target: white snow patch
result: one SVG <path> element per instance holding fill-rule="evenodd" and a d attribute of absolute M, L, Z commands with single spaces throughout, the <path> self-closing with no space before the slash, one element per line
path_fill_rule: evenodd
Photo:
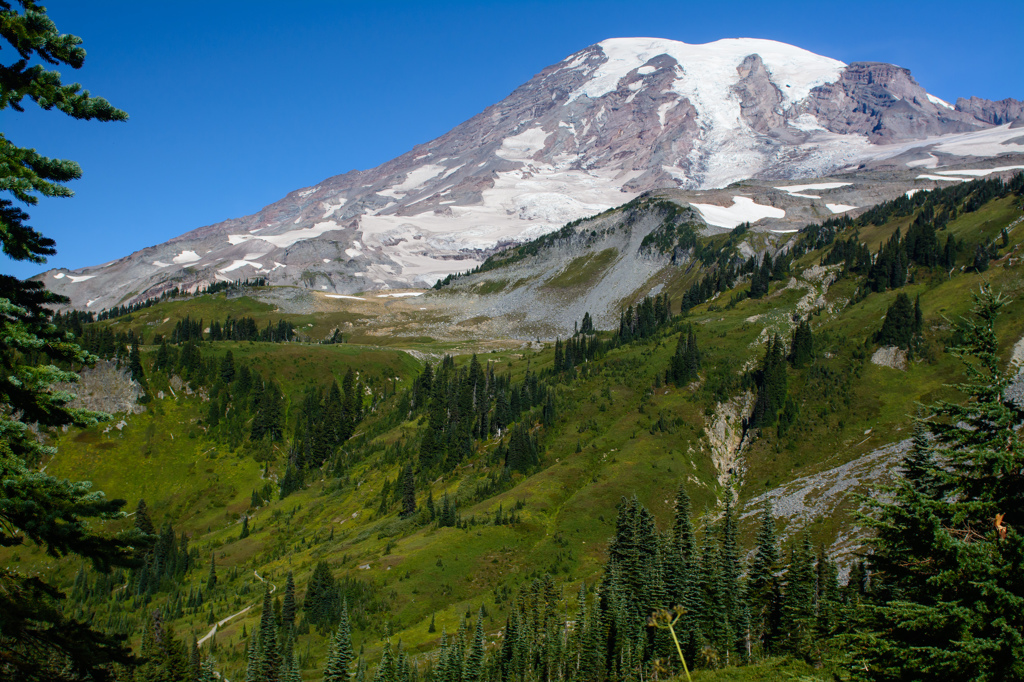
<path fill-rule="evenodd" d="M 920 188 L 916 188 L 914 189 L 906 190 L 905 195 L 908 199 L 911 198 L 917 193 L 921 191 L 929 191 L 927 190 L 923 190 Z"/>
<path fill-rule="evenodd" d="M 331 259 L 325 258 L 321 260 L 323 260 L 323 263 L 330 263 L 331 261 Z"/>
<path fill-rule="evenodd" d="M 416 189 L 421 188 L 423 184 L 432 179 L 442 172 L 446 170 L 444 166 L 433 164 L 426 164 L 410 171 L 406 172 L 406 177 L 402 182 L 387 189 L 378 191 L 377 194 L 393 198 L 398 199 Z"/>
<path fill-rule="evenodd" d="M 927 158 L 910 161 L 906 162 L 905 165 L 911 168 L 922 168 L 929 169 L 936 168 L 939 162 L 938 158 L 931 154 L 929 154 Z"/>
<path fill-rule="evenodd" d="M 706 222 L 710 225 L 732 229 L 744 222 L 753 222 L 765 218 L 785 218 L 785 211 L 775 207 L 757 204 L 751 198 L 742 196 L 733 196 L 733 206 L 725 207 L 712 204 L 704 204 L 690 203 L 692 207 L 699 211 Z"/>
<path fill-rule="evenodd" d="M 663 103 L 659 106 L 657 111 L 659 119 L 660 125 L 664 128 L 667 112 L 678 104 L 678 100 L 674 100 L 672 101 Z"/>
<path fill-rule="evenodd" d="M 648 65 L 640 67 L 636 72 L 640 75 L 648 75 L 655 72 L 657 70 L 655 67 Z"/>
<path fill-rule="evenodd" d="M 275 267 L 271 268 L 271 271 L 275 270 L 279 268 L 283 268 L 288 267 L 284 264 L 274 261 L 274 266 Z"/>
<path fill-rule="evenodd" d="M 327 298 L 338 299 L 344 299 L 361 301 L 365 301 L 367 299 L 348 295 L 328 294 L 323 295 Z"/>
<path fill-rule="evenodd" d="M 996 156 L 1000 154 L 1016 151 L 1024 151 L 1024 146 L 1019 142 L 1010 142 L 1021 136 L 1020 129 L 1010 129 L 1011 123 L 980 131 L 950 136 L 935 147 L 935 151 L 967 156 Z"/>
<path fill-rule="evenodd" d="M 166 267 L 170 267 L 170 264 L 164 263 L 163 262 L 158 260 L 159 261 L 154 261 L 152 264 L 157 267 L 162 268 Z"/>
<path fill-rule="evenodd" d="M 944 107 L 949 110 L 955 110 L 955 107 L 947 102 L 935 96 L 926 93 L 927 99 L 932 103 L 938 106 Z"/>
<path fill-rule="evenodd" d="M 310 189 L 301 191 L 297 193 L 299 197 L 306 197 L 316 192 L 320 189 L 320 186 L 316 186 Z"/>
<path fill-rule="evenodd" d="M 802 115 L 788 122 L 789 126 L 804 132 L 827 131 L 813 114 L 802 114 Z"/>
<path fill-rule="evenodd" d="M 589 170 L 573 169 L 570 161 L 551 164 L 534 161 L 526 163 L 524 169 L 495 173 L 493 187 L 483 190 L 481 203 L 471 206 L 447 205 L 451 213 L 436 214 L 431 210 L 414 216 L 364 215 L 359 218 L 363 238 L 359 251 L 382 248 L 394 266 L 390 274 L 376 266 L 368 266 L 368 272 L 355 274 L 372 279 L 404 282 L 412 289 L 432 285 L 438 277 L 475 267 L 481 261 L 463 257 L 475 250 L 493 248 L 501 243 L 527 240 L 558 229 L 571 220 L 587 217 L 631 200 L 637 194 L 621 191 L 622 185 L 643 172 L 601 168 Z M 456 252 L 465 259 L 453 260 L 449 257 Z"/>
<path fill-rule="evenodd" d="M 386 298 L 390 297 L 394 298 L 407 297 L 413 297 L 422 296 L 424 292 L 407 292 L 403 293 L 399 293 L 379 294 L 376 296 L 379 298 Z"/>
<path fill-rule="evenodd" d="M 456 172 L 460 169 L 466 165 L 464 163 L 450 169 L 441 176 L 441 179 L 447 178 Z"/>
<path fill-rule="evenodd" d="M 857 206 L 853 206 L 841 204 L 834 204 L 826 203 L 826 207 L 834 214 L 843 213 L 858 208 Z"/>
<path fill-rule="evenodd" d="M 355 258 L 362 255 L 362 253 L 359 249 L 349 248 L 345 250 L 345 254 L 351 258 Z"/>
<path fill-rule="evenodd" d="M 226 273 L 248 266 L 253 267 L 258 269 L 262 267 L 261 263 L 242 259 L 244 260 L 234 260 L 231 264 L 217 271 L 220 273 Z"/>
<path fill-rule="evenodd" d="M 851 185 L 853 183 L 843 182 L 825 182 L 823 183 L 818 183 L 799 185 L 775 187 L 775 189 L 786 192 L 795 196 L 801 196 L 793 193 L 802 192 L 808 190 L 829 190 Z M 809 198 L 821 198 L 816 196 L 806 195 Z"/>
<path fill-rule="evenodd" d="M 188 250 L 184 250 L 172 259 L 172 262 L 176 264 L 182 264 L 194 262 L 201 260 L 201 257 L 194 251 Z"/>
<path fill-rule="evenodd" d="M 58 272 L 53 275 L 55 279 L 61 279 L 65 278 L 69 279 L 72 283 L 76 283 L 81 281 L 85 281 L 91 279 L 95 277 L 95 275 L 79 275 L 79 276 Z"/>
<path fill-rule="evenodd" d="M 556 192 L 524 193 L 514 198 L 511 209 L 521 220 L 542 220 L 548 222 L 568 222 L 582 214 L 596 214 L 605 208 L 601 205 L 585 204 L 567 195 Z"/>
<path fill-rule="evenodd" d="M 1013 170 L 1019 170 L 1024 169 L 1024 165 L 1016 165 L 1014 166 L 1006 166 L 987 169 L 974 169 L 950 171 L 935 171 L 936 175 L 951 176 L 959 176 L 982 177 L 995 173 Z"/>
<path fill-rule="evenodd" d="M 726 39 L 702 45 L 690 45 L 676 41 L 653 38 L 616 38 L 598 43 L 606 58 L 585 83 L 570 95 L 570 102 L 580 97 L 599 98 L 616 90 L 622 78 L 654 57 L 665 54 L 675 59 L 679 66 L 671 90 L 689 101 L 695 108 L 703 132 L 691 154 L 693 165 L 702 169 L 701 177 L 695 179 L 700 187 L 723 187 L 736 180 L 751 177 L 765 165 L 763 142 L 743 120 L 739 96 L 733 86 L 739 81 L 738 67 L 748 55 L 755 54 L 760 56 L 773 82 L 778 85 L 784 99 L 781 106 L 784 113 L 806 98 L 814 87 L 839 80 L 845 64 L 783 43 L 757 39 Z M 850 136 L 837 136 L 844 140 L 843 149 L 850 150 Z"/>
<path fill-rule="evenodd" d="M 252 240 L 261 240 L 280 248 L 286 248 L 299 241 L 315 238 L 327 232 L 342 229 L 334 220 L 316 223 L 311 228 L 293 230 L 276 235 L 267 235 L 255 236 L 247 234 L 243 235 L 228 235 L 228 241 L 232 246 Z"/>
<path fill-rule="evenodd" d="M 496 155 L 506 160 L 523 161 L 529 161 L 539 151 L 544 148 L 546 140 L 549 134 L 539 127 L 527 130 L 517 135 L 511 136 L 504 139 L 500 148 L 495 151 Z"/>
<path fill-rule="evenodd" d="M 768 230 L 771 232 L 777 234 L 790 234 L 799 232 L 799 229 L 782 229 L 780 230 Z"/>
<path fill-rule="evenodd" d="M 86 306 L 88 307 L 92 305 L 97 300 L 91 299 L 89 301 L 88 299 Z"/>
<path fill-rule="evenodd" d="M 262 228 L 257 228 L 249 231 L 250 234 L 254 234 L 257 233 L 263 229 L 265 228 L 260 227 Z M 209 253 L 209 252 L 210 251 L 206 252 Z"/>
<path fill-rule="evenodd" d="M 322 216 L 322 220 L 325 220 L 333 215 L 337 210 L 341 208 L 347 203 L 347 199 L 342 197 L 335 200 L 341 203 L 322 202 L 322 206 L 325 210 L 325 212 Z"/>

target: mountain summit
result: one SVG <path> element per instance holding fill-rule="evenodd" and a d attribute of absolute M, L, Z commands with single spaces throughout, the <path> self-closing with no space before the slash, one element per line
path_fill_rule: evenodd
<path fill-rule="evenodd" d="M 1024 131 L 1013 129 L 1024 116 L 1021 101 L 961 99 L 953 106 L 927 93 L 904 68 L 882 63 L 845 63 L 776 41 L 732 38 L 697 46 L 658 38 L 615 38 L 592 45 L 547 68 L 502 100 L 440 137 L 371 170 L 349 172 L 292 193 L 252 215 L 204 227 L 109 263 L 72 272 L 55 270 L 41 275 L 49 287 L 72 298 L 73 306 L 96 310 L 149 298 L 175 286 L 189 288 L 221 280 L 267 277 L 273 284 L 291 284 L 342 294 L 372 289 L 429 285 L 445 274 L 474 267 L 497 248 L 546 233 L 568 222 L 624 203 L 643 191 L 659 188 L 712 189 L 746 178 L 790 179 L 811 177 L 882 162 L 908 167 L 932 168 L 974 158 L 1024 152 Z"/>

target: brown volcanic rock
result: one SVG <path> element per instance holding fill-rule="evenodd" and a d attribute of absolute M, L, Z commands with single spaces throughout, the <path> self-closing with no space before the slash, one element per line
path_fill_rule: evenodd
<path fill-rule="evenodd" d="M 956 102 L 956 109 L 966 113 L 981 121 L 993 125 L 1000 125 L 1017 122 L 1024 120 L 1024 102 L 1009 98 L 998 101 L 992 101 L 974 97 L 968 98 L 958 98 Z"/>
<path fill-rule="evenodd" d="M 754 54 L 747 56 L 737 70 L 741 80 L 733 87 L 740 99 L 742 117 L 749 123 L 751 129 L 759 133 L 776 137 L 784 137 L 790 141 L 804 141 L 788 126 L 782 111 L 784 103 L 782 93 L 776 84 L 772 82 L 769 74 L 760 56 Z"/>
<path fill-rule="evenodd" d="M 838 82 L 820 86 L 813 90 L 804 110 L 815 115 L 822 124 L 831 131 L 843 134 L 860 133 L 877 143 L 889 143 L 932 136 L 973 131 L 985 127 L 985 122 L 968 113 L 948 109 L 929 100 L 927 93 L 912 77 L 907 69 L 889 64 L 869 62 L 859 62 L 848 65 Z"/>

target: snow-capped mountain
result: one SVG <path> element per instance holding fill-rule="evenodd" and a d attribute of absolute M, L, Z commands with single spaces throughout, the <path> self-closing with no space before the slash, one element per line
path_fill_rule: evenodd
<path fill-rule="evenodd" d="M 1024 131 L 1014 128 L 1024 117 L 1021 101 L 960 100 L 953 106 L 927 93 L 904 68 L 882 63 L 847 64 L 785 44 L 759 39 L 729 39 L 698 46 L 656 38 L 618 38 L 595 44 L 544 70 L 504 99 L 442 136 L 376 168 L 346 173 L 290 194 L 252 215 L 193 230 L 168 242 L 100 266 L 41 274 L 49 287 L 71 297 L 75 306 L 96 310 L 148 298 L 171 287 L 264 276 L 276 284 L 293 284 L 340 294 L 388 287 L 422 287 L 451 272 L 470 269 L 501 245 L 538 236 L 574 219 L 595 214 L 655 188 L 712 189 L 748 178 L 792 179 L 823 176 L 838 170 L 883 163 L 928 169 L 973 158 L 1024 153 Z"/>

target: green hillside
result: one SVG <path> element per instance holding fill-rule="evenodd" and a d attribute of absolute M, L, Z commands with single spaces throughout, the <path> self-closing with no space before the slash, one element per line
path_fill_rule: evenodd
<path fill-rule="evenodd" d="M 652 632 L 630 639 L 603 620 L 616 663 L 569 664 L 600 617 L 620 613 L 606 603 L 613 581 L 651 573 L 653 567 L 609 568 L 609 544 L 623 543 L 623 498 L 633 499 L 660 531 L 678 528 L 678 491 L 687 494 L 705 582 L 718 579 L 708 557 L 735 586 L 745 585 L 762 509 L 749 501 L 788 482 L 830 470 L 912 436 L 911 419 L 921 406 L 956 397 L 963 366 L 944 349 L 955 342 L 953 321 L 970 313 L 972 295 L 984 281 L 1013 300 L 994 323 L 1004 364 L 1024 332 L 1020 177 L 1008 187 L 979 181 L 890 203 L 858 218 L 809 227 L 787 244 L 752 232 L 698 238 L 673 223 L 652 244 L 666 252 L 680 247 L 691 257 L 665 266 L 655 298 L 627 301 L 620 327 L 522 347 L 519 342 L 453 344 L 411 334 L 393 342 L 362 332 L 331 344 L 317 343 L 344 322 L 361 322 L 355 312 L 288 314 L 245 292 L 166 301 L 123 316 L 73 327 L 98 344 L 103 333 L 114 341 L 93 351 L 129 363 L 132 342 L 140 346 L 145 412 L 91 427 L 48 434 L 59 453 L 41 464 L 56 477 L 85 480 L 134 509 L 143 498 L 160 541 L 147 569 L 104 576 L 76 560 L 55 561 L 33 545 L 0 551 L 4 564 L 45 573 L 68 591 L 74 613 L 151 648 L 153 611 L 189 647 L 231 615 L 202 646 L 226 679 L 244 679 L 252 635 L 263 617 L 264 582 L 274 587 L 275 610 L 291 573 L 298 612 L 293 627 L 279 626 L 299 662 L 302 679 L 321 680 L 343 596 L 353 625 L 352 643 L 369 679 L 382 656 L 396 658 L 392 679 L 459 679 L 441 666 L 457 643 L 470 651 L 480 621 L 486 653 L 478 674 L 493 680 L 510 668 L 524 679 L 561 678 L 629 680 L 680 674 L 670 637 Z M 845 636 L 841 617 L 816 614 L 814 645 L 787 634 L 770 646 L 757 639 L 753 586 L 718 603 L 705 602 L 708 624 L 692 625 L 687 654 L 696 680 L 819 679 L 850 675 L 848 656 L 831 638 Z M 860 570 L 844 541 L 855 526 L 856 498 L 880 482 L 867 480 L 828 514 L 803 523 L 780 514 L 777 531 L 785 538 L 782 566 L 793 572 L 805 542 L 807 566 L 825 548 L 818 570 Z M 919 303 L 921 319 L 898 322 L 906 337 L 904 370 L 873 363 L 884 319 L 902 294 Z M 296 331 L 292 341 L 210 340 L 207 326 L 228 319 L 252 318 L 258 330 L 288 322 Z M 616 252 L 586 253 L 544 286 L 566 293 L 594 286 Z M 510 264 L 542 257 L 551 240 L 513 249 L 480 269 L 494 282 Z M 861 262 L 848 244 L 888 250 L 887 271 Z M 533 632 L 521 660 L 508 658 L 513 627 Z M 852 581 L 829 597 L 837 612 L 861 598 Z M 689 337 L 695 342 L 696 376 L 677 369 Z M 805 358 L 796 358 L 794 336 L 803 321 L 810 326 Z M 333 594 L 312 577 L 322 563 L 337 583 Z M 183 321 L 200 321 L 197 334 L 181 332 Z M 669 543 L 676 535 L 651 533 L 648 541 Z M 740 256 L 743 242 L 759 255 Z"/>

